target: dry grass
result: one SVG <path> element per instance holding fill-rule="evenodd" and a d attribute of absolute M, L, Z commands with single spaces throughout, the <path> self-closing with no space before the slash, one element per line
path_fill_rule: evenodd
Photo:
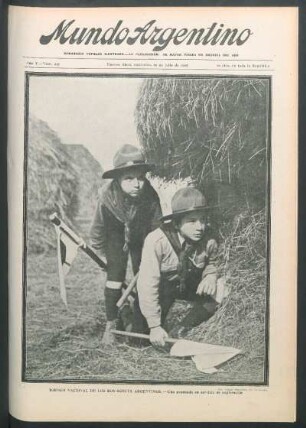
<path fill-rule="evenodd" d="M 28 160 L 27 186 L 28 190 L 27 194 L 28 232 L 27 245 L 30 251 L 43 251 L 50 247 L 54 246 L 53 231 L 53 227 L 47 217 L 55 211 L 67 222 L 71 225 L 78 211 L 77 189 L 79 181 L 77 172 L 74 168 L 69 157 L 56 133 L 52 131 L 46 123 L 40 120 L 32 119 L 29 122 Z"/>
<path fill-rule="evenodd" d="M 42 252 L 55 247 L 54 232 L 53 227 L 49 220 L 49 215 L 55 212 L 69 225 L 76 229 L 78 217 L 92 218 L 96 201 L 97 189 L 102 183 L 101 175 L 103 170 L 98 163 L 83 146 L 69 145 L 64 145 L 54 131 L 43 121 L 33 118 L 29 122 L 27 185 L 27 216 L 28 220 L 27 229 L 27 246 L 29 251 Z"/>
<path fill-rule="evenodd" d="M 224 230 L 224 240 L 221 250 L 221 259 L 223 264 L 219 270 L 224 272 L 230 290 L 230 294 L 212 319 L 194 331 L 194 338 L 205 341 L 237 347 L 244 351 L 250 367 L 257 367 L 258 372 L 264 373 L 264 367 L 266 355 L 266 334 L 267 298 L 268 294 L 267 283 L 267 250 L 266 246 L 267 226 L 265 213 L 263 211 L 251 216 L 247 213 L 242 213 L 235 218 L 232 230 Z"/>
<path fill-rule="evenodd" d="M 28 264 L 27 314 L 26 320 L 27 344 L 26 380 L 50 380 L 114 382 L 207 383 L 263 383 L 265 348 L 264 332 L 265 326 L 265 281 L 266 277 L 265 248 L 265 221 L 263 212 L 250 218 L 242 215 L 236 219 L 236 228 L 225 231 L 223 253 L 228 280 L 231 290 L 231 295 L 213 318 L 190 332 L 189 338 L 210 343 L 239 347 L 246 353 L 223 365 L 217 374 L 209 375 L 198 372 L 190 359 L 171 358 L 168 353 L 158 351 L 149 346 L 145 348 L 132 348 L 123 341 L 113 349 L 102 348 L 101 340 L 105 319 L 104 304 L 102 286 L 105 278 L 103 274 L 87 256 L 81 253 L 77 258 L 67 279 L 69 308 L 67 311 L 59 298 L 56 254 L 52 252 L 45 256 L 29 255 Z M 177 322 L 182 316 L 187 306 L 179 301 L 171 310 L 169 325 Z"/>
<path fill-rule="evenodd" d="M 168 179 L 190 177 L 209 194 L 212 203 L 221 205 L 222 209 L 227 208 L 223 194 L 231 191 L 238 206 L 235 213 L 239 213 L 240 205 L 254 207 L 257 211 L 265 205 L 266 189 L 265 185 L 266 177 L 267 124 L 268 114 L 268 80 L 252 78 L 203 78 L 199 79 L 169 78 L 161 79 L 145 79 L 141 89 L 136 111 L 136 120 L 140 140 L 149 159 L 158 165 L 157 174 Z"/>

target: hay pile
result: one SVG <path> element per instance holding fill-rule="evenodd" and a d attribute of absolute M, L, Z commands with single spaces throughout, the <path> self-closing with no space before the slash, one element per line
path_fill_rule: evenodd
<path fill-rule="evenodd" d="M 87 235 L 90 228 L 89 225 L 92 220 L 97 201 L 98 190 L 100 189 L 103 183 L 102 176 L 103 171 L 99 163 L 83 145 L 69 144 L 65 144 L 65 149 L 72 159 L 74 167 L 77 170 L 79 183 L 78 190 L 78 194 L 79 208 L 75 222 L 83 235 Z"/>
<path fill-rule="evenodd" d="M 55 212 L 69 225 L 77 231 L 79 230 L 77 220 L 80 212 L 80 208 L 84 206 L 92 208 L 92 199 L 82 199 L 84 195 L 82 189 L 90 187 L 95 195 L 96 183 L 101 181 L 102 170 L 97 167 L 92 168 L 92 163 L 88 159 L 92 160 L 92 156 L 88 152 L 88 156 L 83 158 L 81 167 L 73 159 L 55 132 L 45 122 L 32 117 L 29 122 L 27 169 L 27 251 L 39 253 L 55 247 L 56 243 L 54 228 L 49 220 L 49 215 Z"/>
<path fill-rule="evenodd" d="M 49 127 L 45 122 L 32 118 L 29 122 L 28 156 L 27 175 L 27 246 L 29 251 L 40 252 L 55 245 L 54 233 L 54 229 L 49 220 L 49 215 L 56 211 L 61 217 L 71 224 L 78 211 L 78 201 L 77 197 L 78 183 L 78 175 L 58 136 Z"/>
<path fill-rule="evenodd" d="M 250 375 L 254 367 L 258 373 L 258 381 L 263 381 L 263 370 L 265 359 L 265 338 L 266 330 L 265 326 L 267 307 L 267 271 L 266 222 L 266 212 L 262 211 L 252 216 L 247 212 L 242 213 L 234 219 L 233 223 L 229 224 L 221 230 L 223 237 L 220 258 L 222 262 L 220 273 L 225 275 L 231 293 L 219 309 L 214 317 L 195 331 L 195 337 L 210 343 L 222 344 L 239 348 L 246 353 L 241 363 L 250 366 Z"/>
<path fill-rule="evenodd" d="M 223 211 L 232 210 L 233 201 L 240 208 L 231 213 L 236 214 L 247 207 L 262 209 L 265 203 L 266 187 L 266 169 L 268 98 L 268 81 L 264 79 L 220 78 L 182 79 L 165 78 L 161 79 L 146 79 L 142 85 L 136 110 L 136 121 L 140 140 L 149 159 L 158 165 L 157 174 L 168 179 L 191 177 L 205 192 L 213 204 L 219 204 Z"/>
<path fill-rule="evenodd" d="M 168 180 L 191 177 L 197 187 L 203 190 L 212 205 L 219 206 L 212 215 L 212 222 L 220 232 L 220 270 L 226 277 L 230 290 L 230 295 L 212 319 L 192 331 L 191 338 L 241 348 L 246 354 L 235 367 L 238 379 L 240 369 L 249 374 L 250 379 L 262 382 L 264 378 L 266 343 L 265 338 L 267 314 L 267 224 L 266 211 L 267 189 L 268 94 L 268 81 L 261 79 L 215 78 L 197 79 L 147 79 L 142 86 L 136 112 L 136 121 L 141 142 L 149 159 L 158 165 L 157 174 Z"/>

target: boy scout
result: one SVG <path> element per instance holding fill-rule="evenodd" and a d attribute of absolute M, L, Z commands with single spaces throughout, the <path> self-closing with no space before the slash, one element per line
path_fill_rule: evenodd
<path fill-rule="evenodd" d="M 165 319 L 170 308 L 176 299 L 181 299 L 193 302 L 192 306 L 180 325 L 179 334 L 209 319 L 216 311 L 218 304 L 216 300 L 217 284 L 217 242 L 213 237 L 207 223 L 207 213 L 208 209 L 205 198 L 200 191 L 194 188 L 189 187 L 176 191 L 172 199 L 172 214 L 164 217 L 162 226 L 149 234 L 145 240 L 137 285 L 140 308 L 147 322 L 151 344 L 163 346 L 168 335 L 164 327 Z M 166 223 L 167 219 L 172 221 Z"/>
<path fill-rule="evenodd" d="M 139 149 L 131 145 L 127 144 L 120 148 L 114 157 L 114 168 L 104 173 L 102 178 L 109 178 L 113 180 L 106 184 L 101 191 L 91 230 L 91 244 L 99 256 L 107 260 L 107 280 L 105 290 L 105 301 L 107 322 L 102 342 L 107 345 L 116 342 L 111 330 L 116 328 L 116 323 L 118 315 L 118 309 L 116 304 L 121 295 L 121 288 L 126 276 L 128 260 L 130 258 L 134 275 L 138 271 L 144 239 L 157 225 L 157 221 L 161 216 L 161 210 L 158 196 L 145 176 L 146 172 L 152 169 L 152 165 L 147 163 Z M 139 324 L 145 322 L 140 312 L 137 297 L 134 306 L 134 316 Z"/>

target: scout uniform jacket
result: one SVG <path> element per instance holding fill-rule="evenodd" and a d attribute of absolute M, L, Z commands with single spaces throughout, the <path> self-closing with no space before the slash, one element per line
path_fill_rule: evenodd
<path fill-rule="evenodd" d="M 123 192 L 114 179 L 102 189 L 97 206 L 90 234 L 91 240 L 91 245 L 98 255 L 106 258 L 107 262 L 107 275 L 109 281 L 123 282 L 125 278 L 128 258 L 130 252 L 134 274 L 136 273 L 139 267 L 142 247 L 146 235 L 158 226 L 157 219 L 161 218 L 161 210 L 158 195 L 148 181 L 145 182 L 143 193 L 138 201 L 133 215 L 128 224 L 128 230 L 129 234 L 127 246 L 127 224 L 125 216 L 134 201 Z"/>
<path fill-rule="evenodd" d="M 147 321 L 149 328 L 155 327 L 161 325 L 161 308 L 159 300 L 160 296 L 159 291 L 163 277 L 167 277 L 167 281 L 175 280 L 177 269 L 178 271 L 179 259 L 177 254 L 166 235 L 160 227 L 149 234 L 145 239 L 137 284 L 140 306 L 141 310 Z M 202 279 L 207 275 L 217 273 L 216 263 L 217 255 L 217 243 L 215 239 L 209 239 L 204 236 L 197 248 L 191 256 L 192 261 L 196 267 L 202 269 Z M 178 233 L 179 239 L 182 245 L 184 240 Z"/>

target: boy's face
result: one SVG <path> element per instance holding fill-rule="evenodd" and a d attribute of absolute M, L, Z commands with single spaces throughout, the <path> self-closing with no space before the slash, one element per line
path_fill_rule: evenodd
<path fill-rule="evenodd" d="M 130 169 L 130 170 L 124 173 L 122 173 L 118 179 L 122 191 L 128 195 L 133 198 L 137 198 L 141 193 L 142 192 L 145 180 L 145 172 L 138 169 Z"/>
<path fill-rule="evenodd" d="M 185 214 L 180 220 L 178 224 L 178 229 L 183 238 L 196 242 L 202 239 L 205 229 L 205 222 L 206 224 L 205 218 L 203 212 L 196 211 L 189 213 Z"/>

